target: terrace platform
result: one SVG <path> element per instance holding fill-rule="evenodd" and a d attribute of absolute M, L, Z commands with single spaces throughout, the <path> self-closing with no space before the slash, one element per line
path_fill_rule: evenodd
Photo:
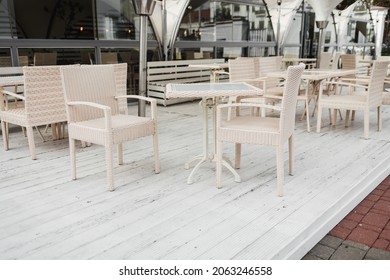
<path fill-rule="evenodd" d="M 77 164 L 78 180 L 71 181 L 68 145 L 67 140 L 41 142 L 36 134 L 37 160 L 31 161 L 27 141 L 18 128 L 10 134 L 10 151 L 0 150 L 0 259 L 300 259 L 352 210 L 362 200 L 390 174 L 390 108 L 383 108 L 383 131 L 376 131 L 376 115 L 371 114 L 370 140 L 363 139 L 363 119 L 360 113 L 348 129 L 341 120 L 333 129 L 326 124 L 319 133 L 306 131 L 306 121 L 297 121 L 295 144 L 295 176 L 288 176 L 286 160 L 285 194 L 283 198 L 276 195 L 275 151 L 270 147 L 243 146 L 240 174 L 243 182 L 235 183 L 231 174 L 226 169 L 223 174 L 223 188 L 215 188 L 215 167 L 211 164 L 202 166 L 190 186 L 185 182 L 190 171 L 183 168 L 186 161 L 202 151 L 201 110 L 196 101 L 167 107 L 158 107 L 161 167 L 161 174 L 154 174 L 152 140 L 147 138 L 127 143 L 124 147 L 124 166 L 115 165 L 115 192 L 107 191 L 103 148 L 96 145 L 77 149 Z M 233 146 L 225 145 L 224 154 L 233 160 Z M 296 113 L 301 114 L 303 109 L 300 104 Z M 315 130 L 315 118 L 312 118 L 312 129 Z M 324 112 L 324 125 L 329 120 Z"/>

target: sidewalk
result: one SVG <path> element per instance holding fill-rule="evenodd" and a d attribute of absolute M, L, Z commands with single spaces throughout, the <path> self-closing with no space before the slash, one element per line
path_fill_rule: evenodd
<path fill-rule="evenodd" d="M 301 259 L 306 260 L 360 260 L 364 259 L 377 260 L 390 260 L 390 175 L 337 225 L 315 246 Z"/>

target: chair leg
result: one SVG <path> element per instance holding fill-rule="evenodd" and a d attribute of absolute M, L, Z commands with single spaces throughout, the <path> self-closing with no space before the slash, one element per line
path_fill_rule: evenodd
<path fill-rule="evenodd" d="M 288 142 L 289 148 L 289 175 L 294 175 L 294 137 L 295 136 L 291 135 Z"/>
<path fill-rule="evenodd" d="M 158 137 L 157 130 L 153 136 L 153 140 L 154 154 L 155 168 L 155 172 L 156 174 L 160 173 L 160 165 L 159 152 L 159 148 Z"/>
<path fill-rule="evenodd" d="M 115 187 L 114 186 L 113 165 L 113 147 L 112 142 L 110 142 L 105 144 L 105 154 L 107 173 L 107 179 L 108 187 L 109 191 L 114 191 Z"/>
<path fill-rule="evenodd" d="M 277 192 L 278 196 L 283 196 L 284 175 L 284 169 L 283 150 L 283 144 L 282 146 L 281 144 L 276 147 L 276 155 L 277 181 Z"/>
<path fill-rule="evenodd" d="M 369 138 L 369 110 L 365 110 L 364 113 L 364 138 L 367 139 Z"/>
<path fill-rule="evenodd" d="M 235 143 L 235 167 L 236 169 L 240 169 L 241 163 L 241 143 Z"/>
<path fill-rule="evenodd" d="M 307 123 L 307 131 L 310 132 L 310 119 L 309 114 L 310 116 L 309 109 L 309 102 L 307 98 L 306 97 L 305 103 L 305 107 Z"/>
<path fill-rule="evenodd" d="M 75 180 L 76 178 L 76 158 L 75 139 L 69 137 L 69 142 L 70 154 L 71 172 L 71 176 L 72 180 Z"/>
<path fill-rule="evenodd" d="M 29 126 L 31 127 L 26 127 L 28 142 L 31 155 L 32 159 L 34 160 L 36 159 L 35 144 L 33 132 L 33 127 Z"/>
<path fill-rule="evenodd" d="M 1 123 L 1 129 L 3 133 L 3 139 L 4 147 L 4 151 L 8 151 L 9 147 L 9 141 L 8 126 L 3 120 Z"/>
<path fill-rule="evenodd" d="M 117 148 L 118 156 L 118 163 L 119 165 L 123 165 L 123 144 L 121 143 L 119 143 Z"/>
<path fill-rule="evenodd" d="M 378 131 L 381 131 L 382 129 L 382 113 L 381 106 L 378 106 L 377 109 L 377 117 L 378 127 Z"/>
<path fill-rule="evenodd" d="M 216 186 L 217 188 L 221 188 L 221 182 L 222 164 L 222 141 L 218 141 L 217 139 L 216 144 Z"/>
<path fill-rule="evenodd" d="M 350 112 L 352 112 L 350 110 L 346 110 L 346 114 L 345 125 L 346 128 L 349 127 Z"/>
<path fill-rule="evenodd" d="M 318 105 L 317 122 L 317 133 L 319 133 L 321 128 L 322 111 L 322 106 L 320 105 Z"/>

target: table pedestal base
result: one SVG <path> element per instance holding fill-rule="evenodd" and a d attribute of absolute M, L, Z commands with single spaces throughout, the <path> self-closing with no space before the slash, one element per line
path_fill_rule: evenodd
<path fill-rule="evenodd" d="M 216 119 L 216 102 L 215 98 L 204 98 L 201 102 L 203 117 L 203 153 L 190 159 L 185 165 L 185 169 L 189 169 L 191 163 L 195 161 L 199 161 L 193 168 L 190 174 L 187 179 L 187 184 L 193 184 L 193 177 L 202 164 L 209 162 L 215 162 L 215 151 Z M 209 126 L 208 124 L 209 120 L 209 108 L 212 116 L 213 138 L 214 142 L 213 148 L 213 152 L 209 152 Z M 226 167 L 234 176 L 236 182 L 241 182 L 241 178 L 233 167 L 224 159 L 222 161 L 222 165 Z"/>

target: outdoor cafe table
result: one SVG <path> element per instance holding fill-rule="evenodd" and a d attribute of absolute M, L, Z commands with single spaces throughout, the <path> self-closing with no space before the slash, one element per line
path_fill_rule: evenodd
<path fill-rule="evenodd" d="M 216 82 L 219 80 L 218 78 L 221 73 L 227 73 L 222 69 L 227 69 L 229 68 L 229 64 L 227 63 L 223 63 L 217 64 L 219 63 L 214 63 L 212 64 L 190 64 L 189 67 L 200 68 L 210 69 L 211 73 L 210 74 L 210 82 Z"/>
<path fill-rule="evenodd" d="M 286 65 L 286 67 L 295 63 L 305 63 L 307 68 L 311 69 L 315 67 L 317 59 L 315 58 L 302 58 L 293 57 L 289 58 L 282 58 L 282 63 L 283 61 Z"/>
<path fill-rule="evenodd" d="M 315 96 L 318 91 L 319 87 L 324 80 L 328 80 L 335 79 L 350 75 L 353 75 L 357 73 L 356 69 L 349 70 L 339 69 L 305 69 L 302 75 L 302 79 L 307 81 L 306 90 L 306 96 L 309 96 L 310 85 L 312 89 L 312 94 Z M 282 71 L 276 72 L 267 73 L 267 77 L 273 77 L 285 79 L 287 75 L 287 71 Z M 314 116 L 314 113 L 317 107 L 317 102 L 318 94 L 315 98 L 315 107 L 312 116 Z M 307 129 L 310 133 L 310 126 L 309 117 L 307 114 L 307 121 L 308 125 Z"/>
<path fill-rule="evenodd" d="M 193 177 L 196 172 L 203 163 L 214 161 L 215 149 L 216 127 L 216 105 L 218 105 L 219 99 L 223 97 L 236 96 L 251 96 L 262 95 L 263 91 L 260 89 L 245 83 L 236 83 L 202 83 L 180 84 L 167 84 L 166 89 L 166 94 L 167 98 L 202 98 L 201 104 L 202 108 L 203 136 L 203 152 L 199 155 L 195 157 L 185 164 L 185 168 L 188 169 L 191 162 L 199 160 L 199 162 L 195 165 L 186 182 L 189 184 L 193 183 Z M 233 167 L 224 160 L 222 161 L 223 165 L 234 175 L 236 183 L 241 181 L 240 177 Z M 211 115 L 213 132 L 212 136 L 214 143 L 211 152 L 209 148 L 209 117 Z M 210 110 L 212 114 L 208 114 Z"/>

